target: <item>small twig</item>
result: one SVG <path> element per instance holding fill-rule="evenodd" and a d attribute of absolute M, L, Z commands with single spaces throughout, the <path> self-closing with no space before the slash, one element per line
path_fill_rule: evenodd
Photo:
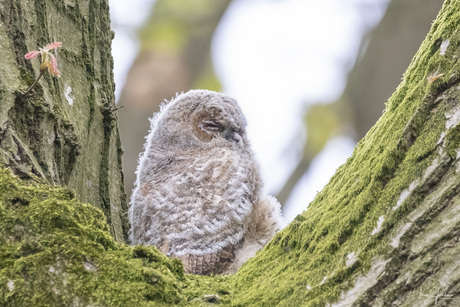
<path fill-rule="evenodd" d="M 22 95 L 25 95 L 29 93 L 32 88 L 33 88 L 43 75 L 45 71 L 43 69 L 40 73 L 40 75 L 38 77 L 30 87 L 24 92 L 22 92 Z"/>

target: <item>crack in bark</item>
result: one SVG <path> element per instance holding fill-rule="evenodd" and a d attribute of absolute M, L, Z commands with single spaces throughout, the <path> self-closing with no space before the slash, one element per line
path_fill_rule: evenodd
<path fill-rule="evenodd" d="M 436 202 L 442 206 L 428 208 L 425 212 L 412 222 L 413 224 L 401 238 L 402 245 L 395 249 L 391 255 L 391 260 L 384 272 L 385 276 L 378 281 L 376 285 L 366 291 L 359 300 L 354 303 L 353 306 L 371 306 L 375 303 L 375 299 L 382 294 L 386 297 L 391 296 L 393 299 L 385 299 L 386 304 L 391 304 L 395 306 L 399 306 L 405 301 L 405 297 L 413 291 L 417 289 L 431 276 L 437 273 L 443 268 L 442 263 L 432 263 L 428 266 L 424 266 L 412 274 L 417 275 L 416 279 L 403 285 L 398 285 L 397 289 L 384 293 L 398 278 L 401 271 L 408 267 L 416 261 L 426 258 L 439 259 L 438 257 L 446 247 L 453 246 L 452 241 L 457 242 L 460 234 L 453 238 L 451 232 L 446 234 L 437 240 L 437 242 L 427 249 L 417 254 L 411 254 L 410 249 L 416 237 L 424 231 L 436 218 L 453 204 L 452 201 L 460 192 L 460 183 L 449 187 L 447 192 L 441 195 L 443 197 Z M 414 192 L 419 197 L 424 198 L 432 193 L 437 189 L 442 189 L 442 181 L 448 174 L 456 160 L 446 158 L 438 167 Z M 460 226 L 456 228 L 460 231 Z"/>

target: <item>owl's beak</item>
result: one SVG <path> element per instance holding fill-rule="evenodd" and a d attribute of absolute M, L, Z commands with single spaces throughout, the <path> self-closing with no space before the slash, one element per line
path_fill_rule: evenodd
<path fill-rule="evenodd" d="M 244 144 L 243 145 L 243 140 L 241 136 L 236 132 L 232 132 L 230 135 L 230 139 L 234 142 L 240 147 L 242 148 Z"/>

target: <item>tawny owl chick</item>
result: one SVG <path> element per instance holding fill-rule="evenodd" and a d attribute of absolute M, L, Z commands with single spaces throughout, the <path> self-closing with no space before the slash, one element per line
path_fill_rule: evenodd
<path fill-rule="evenodd" d="M 152 121 L 152 126 L 137 171 L 137 178 L 130 205 L 129 216 L 132 227 L 131 232 L 132 244 L 144 244 L 157 246 L 164 254 L 181 259 L 186 272 L 205 275 L 235 272 L 241 265 L 269 241 L 280 228 L 281 222 L 278 202 L 272 197 L 261 195 L 262 184 L 258 166 L 254 159 L 246 133 L 246 121 L 236 101 L 222 94 L 205 90 L 193 90 L 178 96 L 162 108 Z"/>

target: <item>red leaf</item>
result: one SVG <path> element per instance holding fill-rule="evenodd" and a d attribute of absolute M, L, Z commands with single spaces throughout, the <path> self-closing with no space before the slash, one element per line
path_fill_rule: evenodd
<path fill-rule="evenodd" d="M 38 51 L 30 51 L 32 52 L 28 52 L 25 56 L 25 58 L 29 60 L 34 58 L 36 57 L 41 53 Z"/>
<path fill-rule="evenodd" d="M 44 49 L 45 49 L 49 50 L 54 49 L 61 46 L 62 43 L 60 42 L 53 42 L 55 43 L 51 43 L 47 45 Z"/>
<path fill-rule="evenodd" d="M 57 67 L 57 61 L 54 55 L 53 54 L 49 54 L 51 61 L 51 65 L 47 67 L 49 68 L 52 75 L 55 76 L 60 76 L 60 73 Z"/>

